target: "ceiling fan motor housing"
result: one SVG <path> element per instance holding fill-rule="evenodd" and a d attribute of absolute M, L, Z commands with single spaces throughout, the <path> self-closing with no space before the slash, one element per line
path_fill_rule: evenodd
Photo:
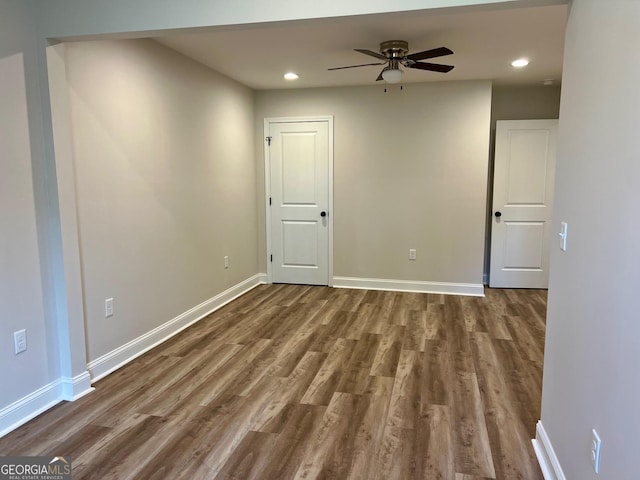
<path fill-rule="evenodd" d="M 384 55 L 390 59 L 400 59 L 406 56 L 408 52 L 408 42 L 400 40 L 392 40 L 380 43 L 380 53 Z"/>

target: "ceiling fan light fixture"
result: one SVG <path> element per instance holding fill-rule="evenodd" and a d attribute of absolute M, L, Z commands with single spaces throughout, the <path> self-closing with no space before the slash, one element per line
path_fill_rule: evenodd
<path fill-rule="evenodd" d="M 521 58 L 511 62 L 511 64 L 513 67 L 520 68 L 527 66 L 529 64 L 529 60 L 525 58 Z"/>
<path fill-rule="evenodd" d="M 394 84 L 399 83 L 402 79 L 402 72 L 400 69 L 396 68 L 394 69 L 388 69 L 383 71 L 382 73 L 382 77 L 387 83 Z"/>
<path fill-rule="evenodd" d="M 293 72 L 288 72 L 284 74 L 284 78 L 287 80 L 295 80 L 299 78 L 299 75 Z"/>

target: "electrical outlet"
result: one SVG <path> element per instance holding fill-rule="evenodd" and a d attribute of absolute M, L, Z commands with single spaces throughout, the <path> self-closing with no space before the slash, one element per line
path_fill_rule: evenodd
<path fill-rule="evenodd" d="M 409 249 L 409 260 L 416 260 L 417 258 L 417 253 L 416 249 Z"/>
<path fill-rule="evenodd" d="M 591 459 L 592 463 L 595 473 L 599 473 L 600 458 L 601 448 L 601 440 L 598 434 L 595 429 L 592 429 L 591 454 Z"/>
<path fill-rule="evenodd" d="M 229 268 L 229 258 L 228 256 L 224 256 L 224 268 L 227 269 Z"/>
<path fill-rule="evenodd" d="M 14 341 L 15 353 L 16 355 L 27 350 L 26 330 L 23 329 L 18 331 L 14 332 Z"/>
<path fill-rule="evenodd" d="M 113 316 L 114 314 L 114 300 L 113 298 L 109 298 L 105 300 L 105 317 L 108 318 Z"/>

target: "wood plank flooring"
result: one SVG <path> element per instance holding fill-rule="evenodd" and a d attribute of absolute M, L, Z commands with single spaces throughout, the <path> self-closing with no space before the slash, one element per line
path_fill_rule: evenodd
<path fill-rule="evenodd" d="M 62 403 L 1 439 L 0 455 L 64 455 L 73 458 L 73 480 L 92 478 L 137 479 L 201 478 L 206 479 L 445 479 L 457 480 L 510 479 L 542 480 L 531 445 L 540 411 L 546 291 L 487 289 L 485 298 L 285 285 L 262 285 L 95 384 L 96 391 L 73 403 Z"/>

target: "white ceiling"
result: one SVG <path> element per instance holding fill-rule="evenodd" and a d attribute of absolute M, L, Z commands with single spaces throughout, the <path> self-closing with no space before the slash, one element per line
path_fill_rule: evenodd
<path fill-rule="evenodd" d="M 455 54 L 428 61 L 454 65 L 455 69 L 446 74 L 406 69 L 404 83 L 432 81 L 489 79 L 498 84 L 524 85 L 540 84 L 547 78 L 559 83 L 561 78 L 564 36 L 567 13 L 566 4 L 542 7 L 447 13 L 441 10 L 436 13 L 425 11 L 239 26 L 219 28 L 199 33 L 181 33 L 153 38 L 159 42 L 204 64 L 256 90 L 374 84 L 382 67 L 374 66 L 334 71 L 326 70 L 330 67 L 376 62 L 374 58 L 352 51 L 356 48 L 378 51 L 379 43 L 384 40 L 401 39 L 409 42 L 410 53 L 445 46 L 453 50 Z M 530 65 L 522 69 L 511 68 L 510 61 L 520 57 L 530 58 Z M 301 77 L 294 82 L 283 80 L 283 74 L 288 71 L 297 72 Z"/>

